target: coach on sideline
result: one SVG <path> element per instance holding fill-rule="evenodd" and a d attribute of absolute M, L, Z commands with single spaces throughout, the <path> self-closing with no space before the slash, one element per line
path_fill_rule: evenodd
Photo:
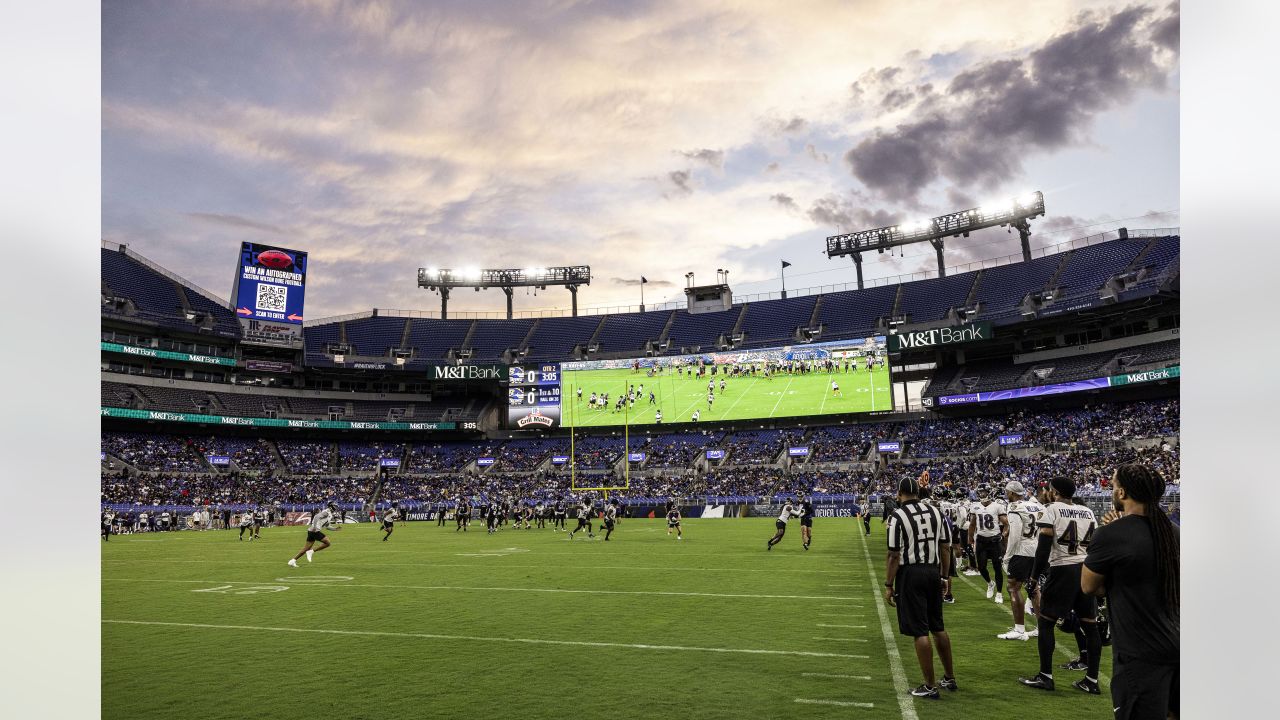
<path fill-rule="evenodd" d="M 949 528 L 937 507 L 921 502 L 923 486 L 930 478 L 926 469 L 918 479 L 904 478 L 898 485 L 898 506 L 889 517 L 887 523 L 888 551 L 886 565 L 885 602 L 896 609 L 900 632 L 914 639 L 914 648 L 924 676 L 924 684 L 910 691 L 914 697 L 940 699 L 939 686 L 935 684 L 932 644 L 929 635 L 933 635 L 944 670 L 940 685 L 951 692 L 958 689 L 954 674 L 950 641 L 943 622 L 942 589 L 950 567 L 951 538 Z"/>
<path fill-rule="evenodd" d="M 1082 569 L 1081 588 L 1086 593 L 1106 595 L 1112 632 L 1113 674 L 1111 691 L 1116 720 L 1162 720 L 1179 715 L 1180 532 L 1158 505 L 1166 485 L 1158 472 L 1142 464 L 1121 465 L 1113 475 L 1113 500 L 1117 509 L 1103 517 L 1103 526 L 1096 530 Z"/>

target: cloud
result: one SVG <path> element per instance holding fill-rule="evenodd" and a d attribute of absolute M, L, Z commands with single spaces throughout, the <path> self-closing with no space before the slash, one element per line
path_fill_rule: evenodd
<path fill-rule="evenodd" d="M 1141 89 L 1163 89 L 1175 64 L 1166 49 L 1171 41 L 1170 17 L 1156 17 L 1149 7 L 1129 7 L 1110 14 L 1082 13 L 1073 28 L 1049 39 L 1023 59 L 999 59 L 980 62 L 953 77 L 943 93 L 923 96 L 906 121 L 890 129 L 878 128 L 843 155 L 854 177 L 886 199 L 914 205 L 920 192 L 943 177 L 961 186 L 990 189 L 1022 172 L 1022 156 L 1083 143 L 1097 115 L 1130 100 Z M 853 85 L 858 92 L 896 80 L 900 74 L 891 68 L 871 73 Z M 909 104 L 905 89 L 898 97 Z"/>
<path fill-rule="evenodd" d="M 855 206 L 850 199 L 832 195 L 828 195 L 815 200 L 806 214 L 809 219 L 820 226 L 833 227 L 840 233 L 852 232 L 857 230 L 870 229 L 892 225 L 900 221 L 901 215 L 881 209 L 872 210 L 859 206 Z"/>
<path fill-rule="evenodd" d="M 790 196 L 783 193 L 777 193 L 770 196 L 770 200 L 782 207 L 789 210 L 798 210 L 799 207 L 795 200 Z"/>
<path fill-rule="evenodd" d="M 674 185 L 679 193 L 684 194 L 690 194 L 694 191 L 690 185 L 691 173 L 689 170 L 670 171 L 667 175 L 668 180 Z"/>
<path fill-rule="evenodd" d="M 208 213 L 183 213 L 187 217 L 216 225 L 253 229 L 279 235 L 289 234 L 283 229 L 274 225 L 257 221 L 232 214 Z"/>
<path fill-rule="evenodd" d="M 637 286 L 641 284 L 640 278 L 628 278 L 614 277 L 609 280 L 615 285 L 628 286 Z M 668 287 L 676 285 L 673 282 L 665 280 L 658 280 L 648 279 L 646 285 L 658 287 Z"/>
<path fill-rule="evenodd" d="M 680 154 L 685 157 L 697 161 L 704 162 L 713 167 L 718 169 L 722 169 L 725 155 L 722 150 L 704 149 L 690 151 L 681 151 Z"/>
<path fill-rule="evenodd" d="M 779 169 L 779 163 L 775 162 L 771 162 L 765 167 L 764 172 L 769 174 L 777 172 Z"/>
<path fill-rule="evenodd" d="M 818 151 L 813 144 L 807 144 L 805 148 L 806 154 L 812 159 L 821 163 L 829 163 L 829 157 L 827 153 Z"/>

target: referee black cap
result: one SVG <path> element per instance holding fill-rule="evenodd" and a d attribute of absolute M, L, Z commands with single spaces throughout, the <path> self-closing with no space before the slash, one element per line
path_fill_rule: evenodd
<path fill-rule="evenodd" d="M 1074 498 L 1076 487 L 1074 482 L 1068 478 L 1060 476 L 1050 479 L 1050 486 L 1061 496 L 1065 498 Z"/>

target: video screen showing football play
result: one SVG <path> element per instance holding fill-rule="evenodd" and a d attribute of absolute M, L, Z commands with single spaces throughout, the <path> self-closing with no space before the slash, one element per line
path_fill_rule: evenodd
<path fill-rule="evenodd" d="M 860 340 L 746 351 L 656 358 L 561 363 L 561 423 L 567 427 L 663 424 L 862 413 L 892 410 L 893 403 L 890 374 L 885 354 L 884 335 Z"/>

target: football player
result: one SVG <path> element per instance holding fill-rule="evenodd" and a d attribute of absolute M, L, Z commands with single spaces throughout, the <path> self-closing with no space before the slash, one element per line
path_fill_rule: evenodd
<path fill-rule="evenodd" d="M 1008 524 L 1005 506 L 1001 503 L 993 501 L 990 491 L 983 485 L 977 491 L 979 502 L 971 505 L 968 532 L 969 543 L 975 547 L 978 571 L 987 585 L 986 597 L 990 599 L 994 598 L 996 603 L 1003 603 L 1003 587 L 1004 577 L 1002 565 L 1003 554 L 1002 541 L 1008 530 Z M 988 569 L 988 562 L 994 565 L 994 581 L 990 575 Z"/>
<path fill-rule="evenodd" d="M 338 522 L 336 501 L 330 500 L 325 507 L 313 514 L 311 522 L 308 526 L 306 541 L 303 549 L 286 563 L 291 567 L 298 567 L 296 561 L 305 555 L 310 563 L 314 553 L 328 548 L 331 544 L 324 531 L 332 526 L 333 530 L 340 530 L 342 526 Z M 316 542 L 322 543 L 319 547 L 313 547 Z"/>

